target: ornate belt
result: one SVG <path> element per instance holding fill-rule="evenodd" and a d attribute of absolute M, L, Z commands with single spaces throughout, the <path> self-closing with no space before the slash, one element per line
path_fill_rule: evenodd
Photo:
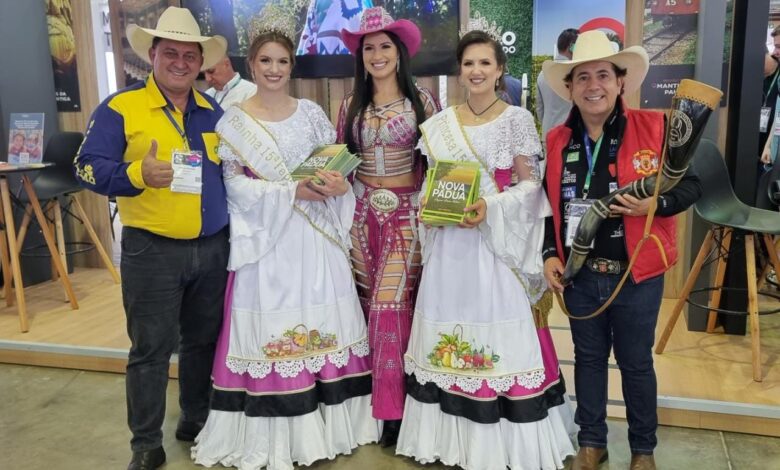
<path fill-rule="evenodd" d="M 388 213 L 395 211 L 400 206 L 400 200 L 398 195 L 394 192 L 390 190 L 381 188 L 370 188 L 358 180 L 353 181 L 353 190 L 357 198 L 361 199 L 367 196 L 368 201 L 371 207 L 377 212 Z"/>
<path fill-rule="evenodd" d="M 603 258 L 587 258 L 584 265 L 594 273 L 605 274 L 621 274 L 628 268 L 628 261 L 622 260 L 614 260 Z"/>
<path fill-rule="evenodd" d="M 399 196 L 392 191 L 385 189 L 374 189 L 370 194 L 368 199 L 371 206 L 375 211 L 387 213 L 395 211 L 399 206 Z"/>

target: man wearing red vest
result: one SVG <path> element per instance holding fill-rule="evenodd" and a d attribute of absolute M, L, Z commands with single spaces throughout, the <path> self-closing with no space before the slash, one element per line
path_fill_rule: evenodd
<path fill-rule="evenodd" d="M 651 199 L 617 196 L 620 204 L 611 206 L 611 216 L 601 224 L 585 265 L 565 290 L 559 279 L 581 216 L 590 203 L 633 181 L 657 172 L 664 140 L 665 118 L 663 113 L 628 109 L 620 95 L 638 90 L 650 66 L 646 52 L 639 45 L 616 52 L 606 35 L 598 30 L 580 34 L 575 45 L 572 60 L 563 62 L 545 62 L 543 69 L 549 83 L 558 95 L 573 102 L 574 106 L 566 123 L 551 130 L 547 137 L 547 165 L 545 182 L 553 212 L 547 222 L 543 252 L 545 276 L 550 287 L 563 292 L 566 305 L 572 316 L 586 316 L 599 308 L 616 288 L 642 235 Z M 673 215 L 685 210 L 697 200 L 702 191 L 696 175 L 688 174 L 670 191 L 660 196 L 651 229 L 663 245 L 664 255 L 656 243 L 645 243 L 628 279 L 612 304 L 600 315 L 591 319 L 570 321 L 575 351 L 575 386 L 577 401 L 575 420 L 580 427 L 578 438 L 580 448 L 571 469 L 594 469 L 607 458 L 607 429 L 606 420 L 608 360 L 612 347 L 620 370 L 629 430 L 629 442 L 632 454 L 631 469 L 655 469 L 653 454 L 657 441 L 657 387 L 652 355 L 655 328 L 663 290 L 663 274 L 677 259 L 675 221 Z"/>

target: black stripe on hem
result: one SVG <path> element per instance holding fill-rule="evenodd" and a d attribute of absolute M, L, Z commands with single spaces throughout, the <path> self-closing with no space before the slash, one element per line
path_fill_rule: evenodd
<path fill-rule="evenodd" d="M 371 394 L 371 374 L 351 377 L 331 382 L 316 382 L 313 388 L 299 392 L 262 395 L 251 395 L 243 391 L 233 391 L 212 389 L 211 408 L 215 410 L 233 412 L 242 412 L 249 417 L 288 417 L 299 416 L 316 411 L 320 403 L 327 405 L 339 405 L 348 399 Z"/>
<path fill-rule="evenodd" d="M 430 404 L 439 404 L 441 411 L 445 413 L 466 418 L 477 423 L 487 424 L 498 423 L 501 417 L 515 423 L 526 423 L 539 421 L 547 417 L 549 409 L 564 403 L 565 387 L 563 376 L 561 374 L 559 382 L 553 385 L 537 396 L 523 399 L 512 399 L 499 395 L 495 399 L 485 400 L 476 400 L 463 395 L 447 392 L 441 389 L 433 382 L 429 382 L 424 385 L 420 384 L 413 375 L 406 375 L 407 394 L 419 402 Z"/>

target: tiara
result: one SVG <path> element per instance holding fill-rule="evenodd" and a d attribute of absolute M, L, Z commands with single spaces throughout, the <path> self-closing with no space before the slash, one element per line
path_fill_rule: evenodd
<path fill-rule="evenodd" d="M 500 28 L 495 21 L 491 22 L 478 11 L 474 11 L 474 15 L 469 19 L 465 28 L 461 28 L 459 34 L 460 38 L 473 31 L 481 31 L 487 34 L 499 44 L 501 44 L 502 38 L 501 26 Z"/>
<path fill-rule="evenodd" d="M 298 32 L 297 23 L 298 13 L 310 2 L 307 0 L 281 0 L 272 4 L 270 0 L 257 15 L 252 20 L 249 27 L 249 34 L 250 42 L 260 34 L 270 32 L 276 32 L 283 35 L 292 41 L 295 41 Z"/>

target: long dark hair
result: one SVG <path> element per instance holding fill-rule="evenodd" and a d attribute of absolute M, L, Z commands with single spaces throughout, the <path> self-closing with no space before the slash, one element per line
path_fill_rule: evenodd
<path fill-rule="evenodd" d="M 366 70 L 362 56 L 363 40 L 365 36 L 361 39 L 359 48 L 355 52 L 355 77 L 352 98 L 347 111 L 344 130 L 346 143 L 350 151 L 356 153 L 363 148 L 362 133 L 358 132 L 357 143 L 353 132 L 353 123 L 357 117 L 358 130 L 362 128 L 364 117 L 364 111 L 373 100 L 373 80 L 370 74 L 366 77 Z M 424 106 L 412 77 L 408 49 L 400 40 L 397 35 L 389 31 L 382 31 L 390 38 L 399 51 L 399 61 L 400 67 L 396 76 L 400 90 L 405 97 L 411 101 L 417 123 L 417 139 L 420 135 L 419 125 L 426 119 Z"/>

